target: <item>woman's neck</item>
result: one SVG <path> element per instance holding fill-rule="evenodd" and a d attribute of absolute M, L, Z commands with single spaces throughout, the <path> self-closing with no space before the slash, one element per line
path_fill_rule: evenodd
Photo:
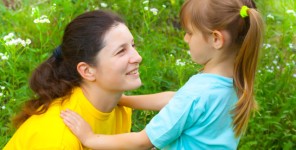
<path fill-rule="evenodd" d="M 94 107 L 98 110 L 102 112 L 107 113 L 111 112 L 117 105 L 122 95 L 120 92 L 116 93 L 109 92 L 100 88 L 85 84 L 82 84 L 81 86 L 83 93 L 85 96 Z"/>

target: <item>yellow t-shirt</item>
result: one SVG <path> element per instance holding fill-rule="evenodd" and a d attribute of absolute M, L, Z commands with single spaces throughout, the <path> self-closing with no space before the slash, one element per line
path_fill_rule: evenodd
<path fill-rule="evenodd" d="M 60 117 L 60 111 L 68 108 L 76 112 L 82 116 L 90 125 L 95 133 L 102 134 L 112 134 L 125 133 L 130 132 L 131 128 L 131 118 L 132 110 L 133 109 L 121 106 L 116 106 L 111 113 L 104 113 L 97 110 L 93 106 L 86 98 L 83 94 L 81 88 L 75 88 L 71 96 L 63 103 L 58 99 L 52 104 L 46 113 L 40 115 L 36 115 L 32 116 L 22 124 L 4 148 L 4 150 L 72 150 L 77 150 L 86 149 L 80 142 L 65 125 Z"/>

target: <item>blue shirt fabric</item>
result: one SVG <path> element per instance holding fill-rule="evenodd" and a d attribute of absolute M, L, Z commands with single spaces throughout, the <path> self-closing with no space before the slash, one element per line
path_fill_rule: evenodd
<path fill-rule="evenodd" d="M 178 90 L 172 99 L 150 122 L 146 127 L 145 130 L 150 140 L 154 146 L 161 149 L 181 150 L 204 149 L 202 150 L 213 149 L 217 150 L 232 149 L 236 149 L 240 138 L 236 138 L 234 132 L 232 125 L 232 116 L 230 112 L 234 107 L 238 99 L 236 92 L 233 85 L 233 79 L 217 75 L 202 73 L 191 77 L 183 87 Z"/>

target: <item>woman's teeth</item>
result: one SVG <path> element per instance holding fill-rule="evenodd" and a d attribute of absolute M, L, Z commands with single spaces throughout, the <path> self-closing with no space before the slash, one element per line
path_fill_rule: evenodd
<path fill-rule="evenodd" d="M 138 70 L 135 70 L 130 72 L 129 71 L 128 75 L 137 74 L 138 72 Z"/>

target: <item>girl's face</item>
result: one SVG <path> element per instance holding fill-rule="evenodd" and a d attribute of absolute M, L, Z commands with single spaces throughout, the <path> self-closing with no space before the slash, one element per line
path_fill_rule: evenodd
<path fill-rule="evenodd" d="M 111 28 L 105 35 L 104 39 L 105 47 L 101 50 L 97 56 L 97 60 L 98 60 L 96 68 L 95 66 L 96 74 L 96 83 L 102 88 L 108 91 L 113 92 L 123 92 L 129 90 L 135 89 L 141 86 L 141 80 L 139 76 L 139 65 L 142 60 L 142 58 L 139 54 L 135 48 L 134 41 L 133 37 L 126 25 L 119 23 L 119 24 Z"/>
<path fill-rule="evenodd" d="M 189 26 L 184 37 L 184 41 L 189 45 L 191 57 L 193 61 L 199 64 L 204 65 L 212 59 L 213 57 L 212 47 L 209 43 L 209 41 L 206 41 L 201 31 L 200 31 L 196 28 L 193 29 L 191 25 L 189 24 L 188 24 Z"/>

